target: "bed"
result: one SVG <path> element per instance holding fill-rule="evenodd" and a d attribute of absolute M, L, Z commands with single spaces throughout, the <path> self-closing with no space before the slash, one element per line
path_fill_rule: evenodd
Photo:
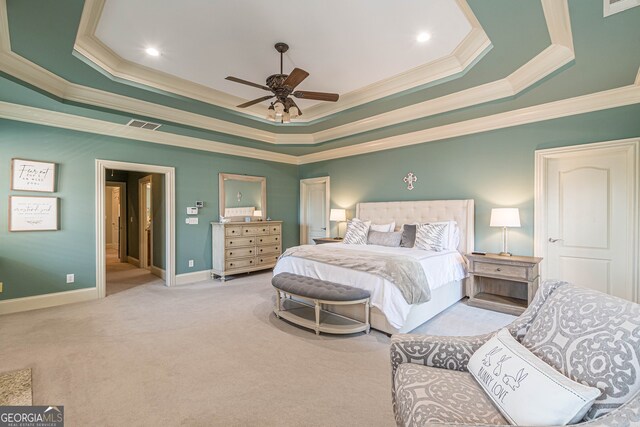
<path fill-rule="evenodd" d="M 434 252 L 411 248 L 391 248 L 373 245 L 341 245 L 341 249 L 364 251 L 380 254 L 399 255 L 413 258 L 421 264 L 430 284 L 431 300 L 417 304 L 408 304 L 402 297 L 394 284 L 378 276 L 368 273 L 297 257 L 286 257 L 280 259 L 274 269 L 274 274 L 288 272 L 344 284 L 371 291 L 371 327 L 389 334 L 409 332 L 460 300 L 464 297 L 464 279 L 466 271 L 462 254 L 474 249 L 474 200 L 437 200 L 435 201 L 416 201 L 360 203 L 356 205 L 356 218 L 378 224 L 384 224 L 395 221 L 397 230 L 401 230 L 404 223 L 429 222 L 455 220 L 459 228 L 459 242 L 457 250 Z M 333 311 L 359 319 L 363 315 L 352 307 L 329 307 Z M 334 244 L 322 245 L 324 250 L 330 250 Z"/>

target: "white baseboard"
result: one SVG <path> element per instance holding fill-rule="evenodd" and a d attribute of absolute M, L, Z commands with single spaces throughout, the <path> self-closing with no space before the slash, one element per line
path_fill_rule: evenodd
<path fill-rule="evenodd" d="M 155 266 L 151 266 L 150 273 L 165 280 L 166 278 L 165 270 L 159 268 Z"/>
<path fill-rule="evenodd" d="M 127 256 L 127 262 L 132 265 L 139 268 L 140 267 L 140 263 L 139 259 L 129 256 Z"/>
<path fill-rule="evenodd" d="M 6 300 L 0 301 L 0 314 L 7 314 L 50 307 L 72 303 L 98 299 L 97 287 L 52 293 L 27 297 Z"/>
<path fill-rule="evenodd" d="M 180 274 L 176 276 L 175 285 L 183 285 L 203 281 L 209 280 L 211 277 L 211 270 L 203 270 L 194 272 Z"/>

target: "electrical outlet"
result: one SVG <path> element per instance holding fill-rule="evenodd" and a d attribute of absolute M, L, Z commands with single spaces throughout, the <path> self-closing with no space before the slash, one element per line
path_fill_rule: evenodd
<path fill-rule="evenodd" d="M 189 260 L 188 262 L 188 266 L 190 267 L 194 267 L 194 260 Z"/>
<path fill-rule="evenodd" d="M 74 283 L 75 279 L 75 275 L 73 274 L 67 274 L 66 277 L 66 282 L 67 284 Z"/>

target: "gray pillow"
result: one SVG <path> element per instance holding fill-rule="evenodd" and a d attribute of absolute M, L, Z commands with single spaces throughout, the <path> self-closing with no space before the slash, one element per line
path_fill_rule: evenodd
<path fill-rule="evenodd" d="M 415 244 L 417 224 L 405 224 L 403 227 L 401 240 L 400 247 L 413 248 Z"/>
<path fill-rule="evenodd" d="M 402 236 L 402 232 L 387 232 L 369 231 L 367 243 L 369 245 L 375 245 L 391 247 L 400 247 L 400 244 Z"/>

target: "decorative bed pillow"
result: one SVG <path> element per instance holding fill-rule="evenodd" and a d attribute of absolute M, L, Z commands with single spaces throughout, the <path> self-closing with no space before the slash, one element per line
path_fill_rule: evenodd
<path fill-rule="evenodd" d="M 404 224 L 402 230 L 401 247 L 409 248 L 413 248 L 415 244 L 416 236 L 416 232 L 417 224 Z"/>
<path fill-rule="evenodd" d="M 367 241 L 371 222 L 369 221 L 364 222 L 356 218 L 351 219 L 353 220 L 348 221 L 347 228 L 343 242 L 344 244 L 365 245 L 367 244 Z"/>
<path fill-rule="evenodd" d="M 380 232 L 393 232 L 395 229 L 395 222 L 390 222 L 392 223 L 384 224 L 371 224 L 370 230 Z"/>
<path fill-rule="evenodd" d="M 539 426 L 564 425 L 580 421 L 600 394 L 600 390 L 572 381 L 539 359 L 525 347 L 513 338 L 507 329 L 502 329 L 475 352 L 469 360 L 468 369 L 505 418 L 513 425 Z"/>
<path fill-rule="evenodd" d="M 417 225 L 416 232 L 415 247 L 421 249 L 439 252 L 447 249 L 448 224 L 425 223 Z"/>
<path fill-rule="evenodd" d="M 384 232 L 374 231 L 373 228 L 369 231 L 367 245 L 375 245 L 391 247 L 400 247 L 401 240 L 402 236 L 402 232 Z"/>

